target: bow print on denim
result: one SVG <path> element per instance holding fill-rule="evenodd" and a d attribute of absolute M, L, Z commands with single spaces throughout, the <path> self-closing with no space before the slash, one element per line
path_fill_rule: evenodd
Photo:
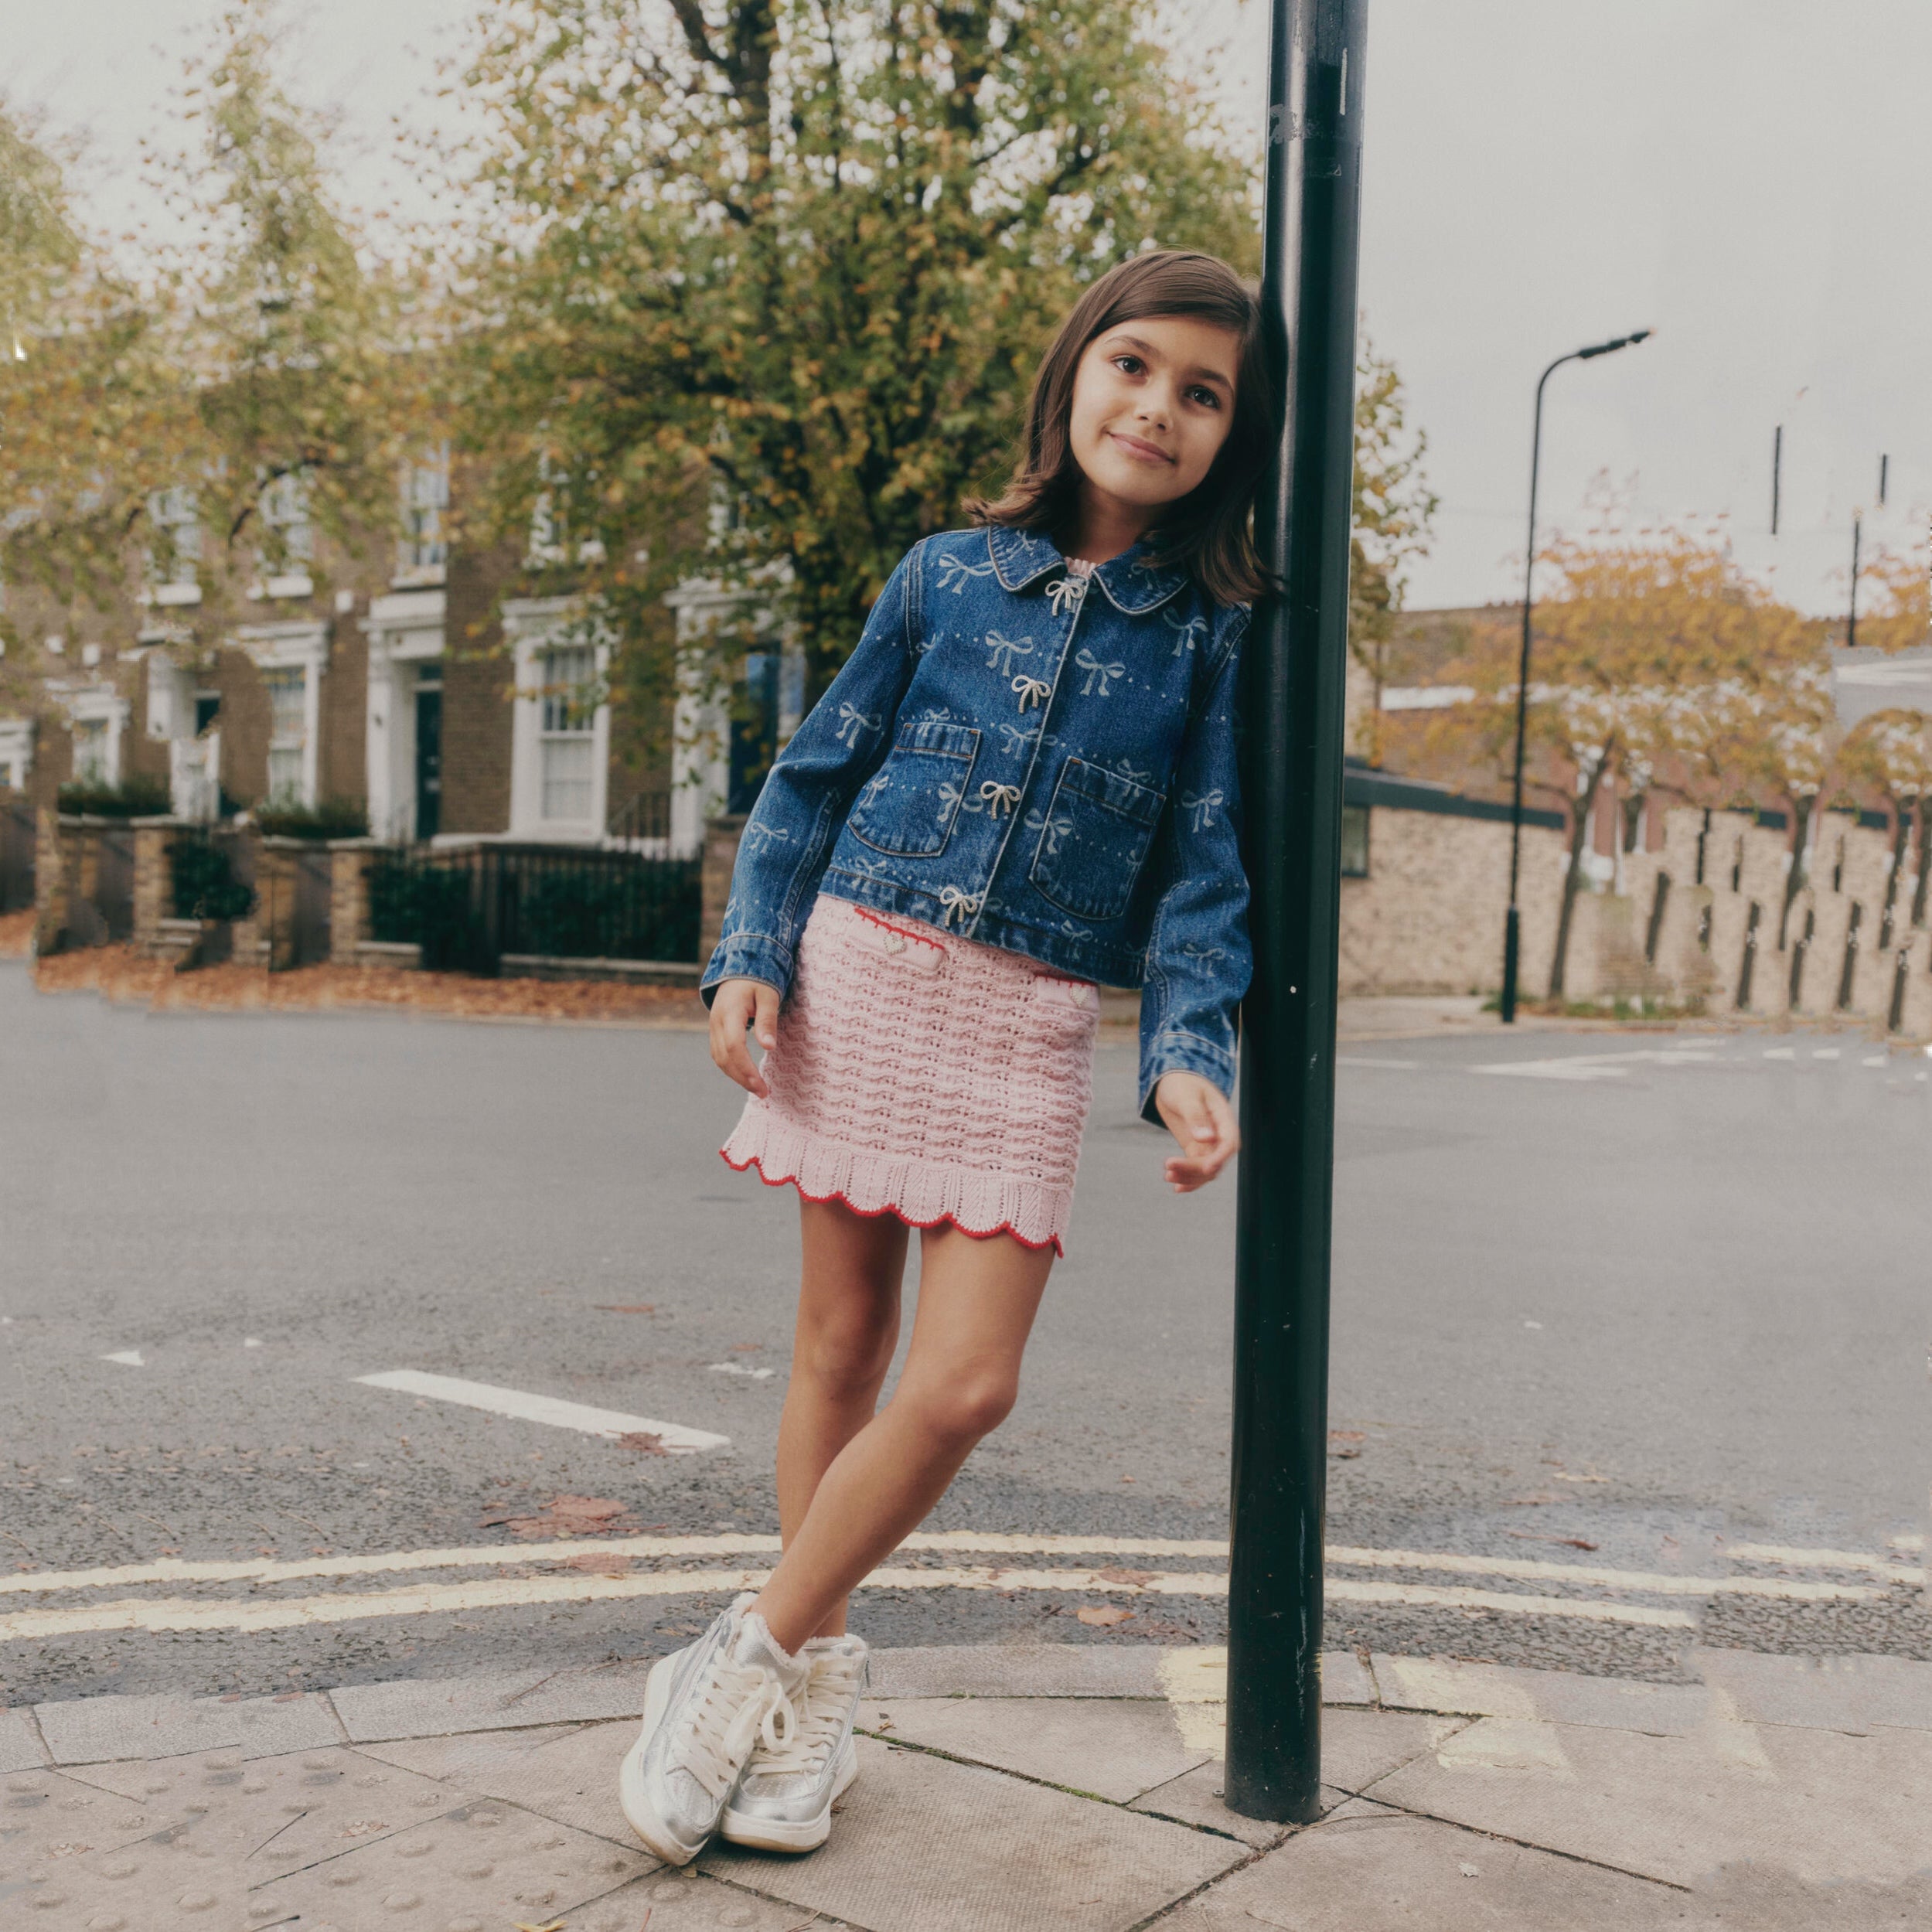
<path fill-rule="evenodd" d="M 1184 617 L 1170 608 L 1163 610 L 1163 620 L 1177 633 L 1172 655 L 1178 658 L 1184 650 L 1191 651 L 1195 649 L 1198 639 L 1206 636 L 1208 628 L 1205 619 L 1197 616 Z"/>
<path fill-rule="evenodd" d="M 1083 646 L 1075 653 L 1076 666 L 1089 673 L 1082 689 L 1082 695 L 1095 695 L 1095 684 L 1098 680 L 1098 696 L 1104 698 L 1111 695 L 1109 687 L 1109 680 L 1123 677 L 1126 668 L 1124 663 L 1118 661 L 1104 663 L 1096 659 Z"/>
<path fill-rule="evenodd" d="M 938 894 L 942 912 L 942 925 L 950 926 L 957 920 L 961 927 L 980 909 L 983 895 L 966 894 L 956 886 L 947 885 Z"/>
<path fill-rule="evenodd" d="M 1068 608 L 1078 608 L 1085 595 L 1086 581 L 1082 576 L 1070 575 L 1048 585 L 1047 593 L 1053 613 L 1057 617 L 1064 615 Z"/>
<path fill-rule="evenodd" d="M 1035 810 L 1027 814 L 1024 823 L 1029 830 L 1044 835 L 1044 848 L 1048 857 L 1058 855 L 1061 840 L 1074 830 L 1072 820 L 1064 817 L 1055 817 Z"/>
<path fill-rule="evenodd" d="M 993 574 L 993 566 L 990 563 L 983 564 L 972 564 L 949 552 L 941 556 L 938 561 L 939 588 L 942 591 L 950 591 L 955 596 L 963 595 L 969 582 L 975 579 Z"/>
<path fill-rule="evenodd" d="M 1052 686 L 1048 681 L 1024 675 L 1014 677 L 1010 687 L 1019 695 L 1019 708 L 1023 713 L 1029 708 L 1039 706 L 1051 693 Z"/>
<path fill-rule="evenodd" d="M 996 819 L 1003 810 L 1010 813 L 1019 802 L 1022 795 L 1021 788 L 989 780 L 981 785 L 979 795 Z"/>
<path fill-rule="evenodd" d="M 1034 643 L 1031 637 L 1017 639 L 1009 639 L 997 631 L 989 631 L 984 640 L 990 649 L 986 668 L 1003 676 L 1014 672 L 1017 658 L 1032 655 Z"/>
<path fill-rule="evenodd" d="M 883 721 L 868 716 L 849 703 L 842 703 L 840 707 L 840 724 L 836 734 L 839 741 L 857 748 L 860 731 L 877 731 Z"/>
<path fill-rule="evenodd" d="M 1181 799 L 1182 807 L 1193 816 L 1192 829 L 1198 833 L 1213 825 L 1215 809 L 1225 803 L 1223 792 L 1217 789 L 1202 795 L 1184 794 Z"/>

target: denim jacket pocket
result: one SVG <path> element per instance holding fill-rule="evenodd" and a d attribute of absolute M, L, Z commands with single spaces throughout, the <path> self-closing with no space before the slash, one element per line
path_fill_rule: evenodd
<path fill-rule="evenodd" d="M 1075 916 L 1095 919 L 1116 919 L 1126 912 L 1166 802 L 1164 793 L 1075 757 L 1069 757 L 1060 775 L 1028 876 L 1048 901 Z"/>
<path fill-rule="evenodd" d="M 976 728 L 941 721 L 906 721 L 884 766 L 860 789 L 847 823 L 855 836 L 873 849 L 894 856 L 931 858 L 943 852 L 965 796 L 981 734 Z"/>

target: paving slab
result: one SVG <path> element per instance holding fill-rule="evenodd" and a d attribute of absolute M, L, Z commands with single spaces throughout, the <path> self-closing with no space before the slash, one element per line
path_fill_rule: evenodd
<path fill-rule="evenodd" d="M 1856 1732 L 1884 1726 L 1932 1730 L 1932 1663 L 1884 1655 L 1805 1657 L 1700 1648 L 1687 1660 L 1709 1685 L 1726 1697 L 1737 1719 L 1745 1722 Z"/>
<path fill-rule="evenodd" d="M 881 1932 L 1123 1932 L 1249 1854 L 1239 1843 L 933 1756 L 860 1739 L 860 1777 L 847 1793 L 831 1842 L 808 1859 L 791 1861 L 720 1845 L 702 1855 L 702 1870 L 802 1907 Z"/>
<path fill-rule="evenodd" d="M 70 1775 L 155 1808 L 188 1814 L 169 1834 L 174 1841 L 212 1852 L 254 1885 L 417 1826 L 429 1818 L 453 1810 L 474 1797 L 460 1788 L 339 1747 L 278 1758 L 247 1760 L 233 1751 L 78 1769 Z"/>
<path fill-rule="evenodd" d="M 326 1694 L 296 1693 L 284 1697 L 253 1699 L 194 1699 L 169 1695 L 104 1697 L 43 1703 L 33 1713 L 54 1763 L 64 1765 L 159 1757 L 227 1749 L 261 1757 L 339 1744 L 343 1736 Z"/>
<path fill-rule="evenodd" d="M 377 1926 L 414 1932 L 496 1932 L 516 1920 L 547 1923 L 643 1875 L 654 1861 L 506 1804 L 485 1800 L 255 1889 L 250 1898 L 250 1913 L 263 1907 L 257 1923 L 298 1921 L 303 1932 L 364 1932 Z"/>
<path fill-rule="evenodd" d="M 1684 1926 L 1691 1905 L 1680 1891 L 1356 1800 L 1215 1886 L 1161 1922 L 1161 1932 L 1254 1932 L 1274 1927 L 1283 1932 L 1658 1932 Z"/>
<path fill-rule="evenodd" d="M 447 1679 L 411 1680 L 337 1689 L 330 1695 L 348 1742 L 359 1743 L 642 1715 L 645 1681 L 653 1660 L 646 1658 L 584 1670 L 522 1671 Z"/>
<path fill-rule="evenodd" d="M 879 1698 L 938 1697 L 962 1694 L 983 1696 L 1143 1698 L 1165 1694 L 1166 1679 L 1177 1668 L 1220 1685 L 1212 1695 L 1225 1699 L 1226 1651 L 1222 1646 L 1168 1647 L 1029 1643 L 884 1648 L 871 1653 L 870 1688 Z M 1331 1651 L 1321 1655 L 1324 1702 L 1365 1705 L 1375 1702 L 1375 1685 L 1368 1669 L 1349 1651 Z"/>
<path fill-rule="evenodd" d="M 0 1774 L 41 1768 L 49 1761 L 29 1709 L 18 1706 L 0 1709 Z"/>
<path fill-rule="evenodd" d="M 1135 1800 L 1131 1809 L 1235 1839 L 1252 1848 L 1264 1849 L 1279 1842 L 1293 1827 L 1277 1822 L 1249 1818 L 1229 1810 L 1225 1801 L 1225 1767 L 1220 1760 L 1211 1760 Z M 1324 1813 L 1350 1801 L 1352 1794 L 1325 1784 L 1319 1790 Z"/>
<path fill-rule="evenodd" d="M 1482 1719 L 1371 1787 L 1377 1800 L 1686 1887 L 1726 1866 L 1750 1864 L 1811 1884 L 1851 1880 L 1900 1883 L 1932 1867 L 1932 1735 L 1901 1729 L 1854 1737 L 1831 1732 L 1715 1722 L 1697 1737 L 1661 1736 L 1518 1719 Z"/>
<path fill-rule="evenodd" d="M 1703 1685 L 1664 1685 L 1470 1662 L 1378 1655 L 1373 1660 L 1376 1685 L 1384 1707 L 1473 1716 L 1535 1719 L 1686 1736 L 1697 1731 L 1712 1716 L 1710 1695 Z"/>
<path fill-rule="evenodd" d="M 222 1889 L 238 1897 L 239 1878 L 218 1887 L 208 1877 L 209 1859 L 172 1843 L 170 1834 L 191 1818 L 181 1808 L 134 1801 L 57 1772 L 15 1774 L 0 1780 L 0 1923 L 82 1927 L 102 1920 L 102 1932 L 120 1932 L 138 1917 L 143 1930 L 172 1932 L 181 1896 L 208 1896 L 212 1904 Z M 49 1917 L 28 1920 L 29 1910 L 44 1911 Z"/>
<path fill-rule="evenodd" d="M 874 1700 L 861 1705 L 860 1728 L 890 1736 L 889 1741 L 916 1745 L 1116 1803 L 1125 1803 L 1209 1760 L 1209 1752 L 1184 1744 L 1174 1708 L 1164 1700 L 967 1698 Z"/>
<path fill-rule="evenodd" d="M 370 1747 L 393 1763 L 406 1765 L 430 1777 L 451 1777 L 468 1791 L 515 1804 L 523 1809 L 638 1851 L 641 1849 L 616 1800 L 618 1764 L 639 1731 L 635 1720 L 621 1720 L 610 1723 L 549 1729 L 526 1743 L 524 1733 L 489 1734 Z"/>
<path fill-rule="evenodd" d="M 568 1932 L 639 1932 L 648 1917 L 648 1932 L 801 1932 L 809 1923 L 812 1932 L 834 1932 L 834 1921 L 816 1919 L 796 1905 L 758 1895 L 687 1870 L 674 1876 L 663 1872 L 635 1882 L 571 1914 Z"/>

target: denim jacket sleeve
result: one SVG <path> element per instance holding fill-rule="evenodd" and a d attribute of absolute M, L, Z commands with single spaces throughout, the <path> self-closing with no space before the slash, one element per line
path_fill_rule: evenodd
<path fill-rule="evenodd" d="M 1236 1010 L 1251 977 L 1252 959 L 1247 922 L 1249 889 L 1239 846 L 1239 802 L 1235 725 L 1239 639 L 1226 652 L 1190 728 L 1178 765 L 1163 846 L 1157 898 L 1147 946 L 1141 1004 L 1140 1099 L 1142 1117 L 1161 1125 L 1153 1095 L 1160 1077 L 1177 1068 L 1198 1073 L 1231 1095 L 1236 1071 Z"/>
<path fill-rule="evenodd" d="M 773 763 L 741 838 L 720 939 L 702 978 L 700 993 L 708 1007 L 723 980 L 742 977 L 768 983 L 784 995 L 792 982 L 797 942 L 853 798 L 888 749 L 892 722 L 911 678 L 917 654 L 917 545 L 898 564 L 871 609 L 855 650 Z"/>

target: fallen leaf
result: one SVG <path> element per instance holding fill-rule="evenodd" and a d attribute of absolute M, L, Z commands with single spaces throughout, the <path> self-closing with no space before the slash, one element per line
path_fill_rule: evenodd
<path fill-rule="evenodd" d="M 1608 1484 L 1611 1479 L 1602 1475 L 1576 1474 L 1559 1470 L 1554 1472 L 1555 1479 L 1575 1484 Z"/>
<path fill-rule="evenodd" d="M 612 1576 L 629 1575 L 631 1570 L 630 1559 L 616 1553 L 588 1552 L 564 1559 L 564 1566 L 583 1573 Z"/>
<path fill-rule="evenodd" d="M 1562 1499 L 1553 1494 L 1538 1494 L 1505 1499 L 1507 1506 L 1540 1506 L 1555 1503 Z"/>
<path fill-rule="evenodd" d="M 1090 1626 L 1102 1627 L 1115 1626 L 1131 1620 L 1135 1613 L 1119 1606 L 1084 1606 L 1076 1611 L 1077 1620 Z"/>
<path fill-rule="evenodd" d="M 1596 1542 L 1576 1537 L 1566 1537 L 1511 1530 L 1506 1532 L 1511 1537 L 1523 1540 L 1532 1540 L 1588 1551 L 1596 1551 L 1600 1546 Z"/>
<path fill-rule="evenodd" d="M 1461 1874 L 1466 1877 L 1474 1878 L 1480 1876 L 1479 1869 L 1472 1864 L 1466 1862 L 1463 1862 L 1459 1864 L 1459 1869 Z"/>
<path fill-rule="evenodd" d="M 731 1345 L 731 1351 L 734 1352 L 754 1352 L 761 1350 L 763 1344 L 755 1342 L 746 1342 Z"/>
<path fill-rule="evenodd" d="M 592 1304 L 593 1307 L 600 1311 L 640 1314 L 655 1313 L 655 1304 Z"/>
<path fill-rule="evenodd" d="M 633 1431 L 619 1434 L 615 1439 L 618 1446 L 642 1453 L 663 1455 L 670 1453 L 664 1445 L 661 1434 L 652 1432 Z"/>
<path fill-rule="evenodd" d="M 1092 1573 L 1099 1579 L 1109 1583 L 1144 1587 L 1157 1579 L 1157 1573 L 1111 1566 L 1095 1571 Z"/>
<path fill-rule="evenodd" d="M 560 1919 L 540 1927 L 521 1921 L 513 1922 L 516 1932 L 565 1932 L 566 1921 Z"/>

